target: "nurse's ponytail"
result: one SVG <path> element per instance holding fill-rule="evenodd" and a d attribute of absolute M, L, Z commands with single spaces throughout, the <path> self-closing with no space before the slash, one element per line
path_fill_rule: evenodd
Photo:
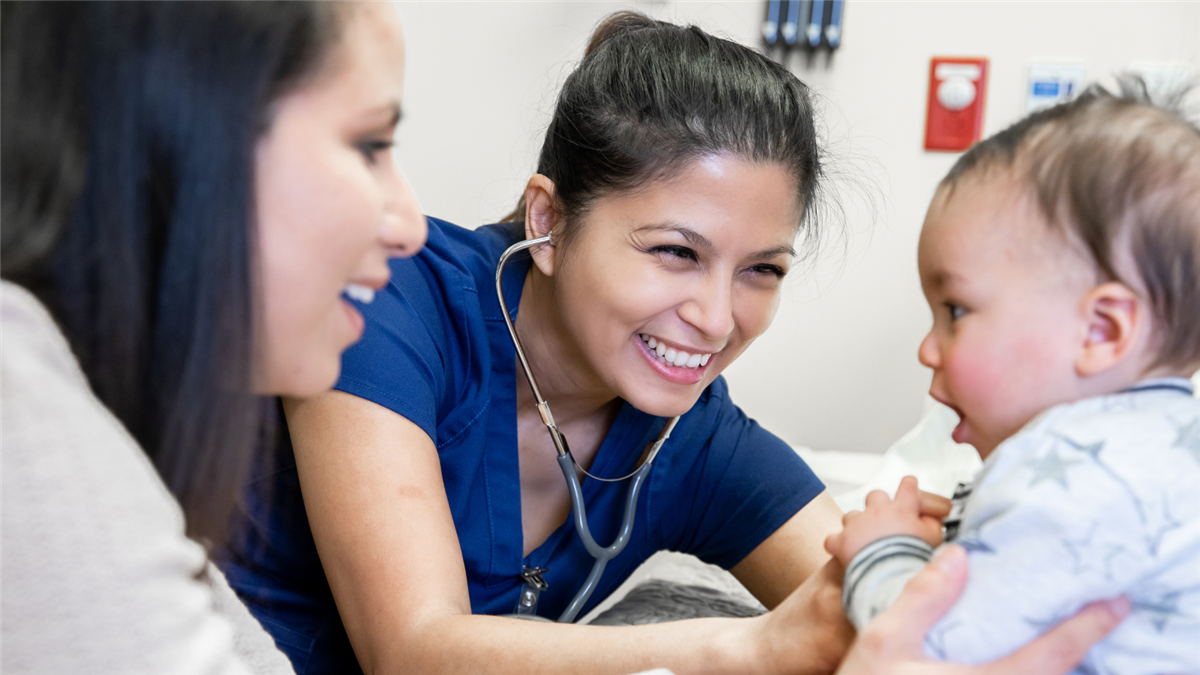
<path fill-rule="evenodd" d="M 824 171 L 809 88 L 784 67 L 748 47 L 713 36 L 694 26 L 679 26 L 627 11 L 610 15 L 594 31 L 581 64 L 565 81 L 543 144 L 536 171 L 555 182 L 555 195 L 566 224 L 560 242 L 569 242 L 578 219 L 598 196 L 632 190 L 652 181 L 670 178 L 701 157 L 721 154 L 734 155 L 758 163 L 782 164 L 795 179 L 802 213 L 798 229 L 811 229 L 813 206 Z M 525 210 L 523 200 L 509 220 L 522 220 Z"/>
<path fill-rule="evenodd" d="M 640 12 L 625 10 L 627 11 L 619 11 L 609 15 L 599 24 L 590 37 L 584 53 L 585 60 L 609 39 L 622 32 L 627 30 L 653 27 L 657 25 L 671 26 L 671 24 L 655 20 Z"/>

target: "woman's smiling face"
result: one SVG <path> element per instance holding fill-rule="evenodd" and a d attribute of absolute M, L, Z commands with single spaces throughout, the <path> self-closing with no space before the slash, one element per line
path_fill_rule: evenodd
<path fill-rule="evenodd" d="M 340 353 L 362 335 L 363 320 L 357 309 L 341 297 L 346 287 L 364 300 L 389 279 L 388 257 L 414 255 L 423 245 L 427 228 L 408 183 L 393 160 L 391 149 L 403 93 L 404 43 L 396 11 L 387 5 L 366 4 L 340 7 L 346 25 L 325 69 L 310 82 L 275 102 L 273 122 L 257 145 L 255 198 L 263 306 L 258 328 L 256 391 L 297 396 L 313 395 L 333 385 L 340 370 Z"/>
<path fill-rule="evenodd" d="M 780 164 L 758 164 L 729 154 L 703 157 L 675 176 L 633 192 L 599 197 L 574 226 L 578 231 L 555 252 L 554 283 L 557 308 L 567 335 L 562 356 L 582 366 L 578 375 L 650 414 L 670 416 L 687 412 L 705 388 L 770 325 L 776 310 L 782 281 L 794 260 L 793 244 L 801 214 L 794 177 Z"/>

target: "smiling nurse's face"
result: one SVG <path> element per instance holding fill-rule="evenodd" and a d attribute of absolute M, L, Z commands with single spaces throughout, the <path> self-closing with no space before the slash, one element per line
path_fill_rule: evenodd
<path fill-rule="evenodd" d="M 424 242 L 427 227 L 410 187 L 393 160 L 391 146 L 399 116 L 403 88 L 404 48 L 398 17 L 389 4 L 342 5 L 342 37 L 316 78 L 275 102 L 272 124 L 257 146 L 255 199 L 259 241 L 259 270 L 263 305 L 257 331 L 255 388 L 258 392 L 299 396 L 313 395 L 332 386 L 338 376 L 341 352 L 362 335 L 363 316 L 341 296 L 345 288 L 361 299 L 385 285 L 389 277 L 388 256 L 416 254 Z"/>
<path fill-rule="evenodd" d="M 776 311 L 782 281 L 794 259 L 793 244 L 801 214 L 795 179 L 779 164 L 757 164 L 734 156 L 720 155 L 701 158 L 671 180 L 657 182 L 632 193 L 601 197 L 587 210 L 556 266 L 555 290 L 564 324 L 592 378 L 640 410 L 663 417 L 688 411 L 705 388 L 768 327 Z"/>

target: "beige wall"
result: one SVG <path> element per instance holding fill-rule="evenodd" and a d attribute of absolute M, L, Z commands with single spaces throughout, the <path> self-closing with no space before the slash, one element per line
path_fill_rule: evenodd
<path fill-rule="evenodd" d="M 1111 81 L 1109 75 L 1136 62 L 1183 62 L 1200 75 L 1200 2 L 923 2 L 847 0 L 844 45 L 828 63 L 823 55 L 808 63 L 797 55 L 788 61 L 794 72 L 821 94 L 837 168 L 852 179 L 841 183 L 849 235 L 844 251 L 832 246 L 818 265 L 790 279 L 774 326 L 727 372 L 735 399 L 749 414 L 789 442 L 820 448 L 880 451 L 912 425 L 920 413 L 929 378 L 914 354 L 930 320 L 916 277 L 915 245 L 927 200 L 956 155 L 927 153 L 921 149 L 929 56 L 978 54 L 992 60 L 984 133 L 1000 130 L 1023 114 L 1026 70 L 1032 60 L 1085 62 L 1090 80 Z M 660 18 L 692 23 L 755 46 L 766 3 L 754 2 L 399 2 L 408 35 L 408 80 L 399 156 L 428 213 L 470 227 L 492 221 L 510 210 L 533 167 L 558 85 L 581 55 L 589 30 L 609 11 L 633 6 Z"/>

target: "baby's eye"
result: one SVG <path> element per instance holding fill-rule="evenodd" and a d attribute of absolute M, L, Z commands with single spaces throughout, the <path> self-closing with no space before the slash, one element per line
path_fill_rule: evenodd
<path fill-rule="evenodd" d="M 698 257 L 694 250 L 683 246 L 673 245 L 661 245 L 650 248 L 650 252 L 663 256 L 690 261 L 697 261 Z"/>
<path fill-rule="evenodd" d="M 952 322 L 957 320 L 965 314 L 965 308 L 960 305 L 952 303 L 945 303 L 949 313 L 949 317 Z"/>

